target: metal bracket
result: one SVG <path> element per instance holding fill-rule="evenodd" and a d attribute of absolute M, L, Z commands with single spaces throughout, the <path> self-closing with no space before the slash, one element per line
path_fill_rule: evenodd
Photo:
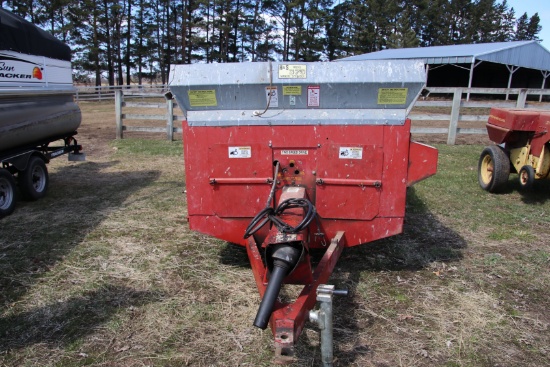
<path fill-rule="evenodd" d="M 334 285 L 329 285 L 323 284 L 318 286 L 317 291 L 317 301 L 320 302 L 320 310 L 311 310 L 309 313 L 309 320 L 317 324 L 321 331 L 321 353 L 323 365 L 325 367 L 333 367 L 333 310 L 332 303 L 333 295 L 337 295 L 348 296 L 348 290 L 335 290 Z"/>

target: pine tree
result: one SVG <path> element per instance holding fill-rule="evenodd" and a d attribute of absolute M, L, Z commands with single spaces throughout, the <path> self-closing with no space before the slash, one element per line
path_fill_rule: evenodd
<path fill-rule="evenodd" d="M 516 24 L 516 28 L 514 40 L 527 40 L 528 38 L 528 17 L 527 13 L 522 14 L 517 20 Z"/>
<path fill-rule="evenodd" d="M 352 9 L 352 3 L 349 1 L 345 1 L 335 6 L 329 11 L 325 25 L 325 32 L 327 36 L 326 45 L 326 53 L 328 60 L 334 60 L 343 57 L 353 55 L 352 48 L 352 25 L 351 20 L 353 12 Z"/>
<path fill-rule="evenodd" d="M 400 14 L 398 18 L 398 22 L 394 33 L 391 34 L 387 42 L 387 48 L 408 48 L 417 47 L 420 43 L 415 31 L 411 27 L 409 19 L 410 17 L 407 9 Z"/>
<path fill-rule="evenodd" d="M 540 24 L 540 18 L 537 11 L 529 20 L 529 23 L 528 23 L 526 35 L 528 40 L 535 40 L 540 41 L 540 38 L 536 35 L 541 31 L 542 27 Z"/>

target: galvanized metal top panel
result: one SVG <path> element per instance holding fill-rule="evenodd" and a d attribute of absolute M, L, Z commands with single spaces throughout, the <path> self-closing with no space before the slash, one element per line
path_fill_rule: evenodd
<path fill-rule="evenodd" d="M 472 63 L 474 60 L 478 60 L 517 66 L 541 70 L 550 70 L 550 52 L 547 50 L 536 41 L 516 41 L 514 42 L 505 42 L 459 45 L 425 47 L 417 48 L 391 49 L 360 55 L 350 57 L 342 60 L 384 60 L 407 59 L 417 59 L 421 60 L 426 64 Z"/>
<path fill-rule="evenodd" d="M 352 124 L 403 124 L 407 114 L 424 85 L 425 75 L 423 62 L 409 60 L 390 61 L 355 61 L 332 63 L 283 62 L 174 65 L 171 71 L 170 90 L 183 110 L 190 125 L 224 126 L 235 125 Z"/>

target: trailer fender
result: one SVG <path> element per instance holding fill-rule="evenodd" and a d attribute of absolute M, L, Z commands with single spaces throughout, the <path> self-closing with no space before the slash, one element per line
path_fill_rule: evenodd
<path fill-rule="evenodd" d="M 407 187 L 408 187 L 435 174 L 437 170 L 438 152 L 436 148 L 420 143 L 411 141 L 409 148 L 409 163 L 407 175 Z"/>
<path fill-rule="evenodd" d="M 27 168 L 29 160 L 33 156 L 37 156 L 46 162 L 49 162 L 44 155 L 40 151 L 32 150 L 22 153 L 3 159 L 2 162 L 3 163 L 11 164 L 17 171 L 23 171 Z"/>

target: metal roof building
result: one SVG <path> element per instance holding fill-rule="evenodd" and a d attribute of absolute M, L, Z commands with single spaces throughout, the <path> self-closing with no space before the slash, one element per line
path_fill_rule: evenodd
<path fill-rule="evenodd" d="M 349 57 L 345 60 L 422 59 L 426 65 L 428 76 L 427 86 L 433 86 L 472 87 L 545 88 L 547 79 L 550 75 L 550 52 L 536 41 L 517 41 L 507 42 L 427 47 L 420 48 L 389 49 L 371 53 Z"/>

